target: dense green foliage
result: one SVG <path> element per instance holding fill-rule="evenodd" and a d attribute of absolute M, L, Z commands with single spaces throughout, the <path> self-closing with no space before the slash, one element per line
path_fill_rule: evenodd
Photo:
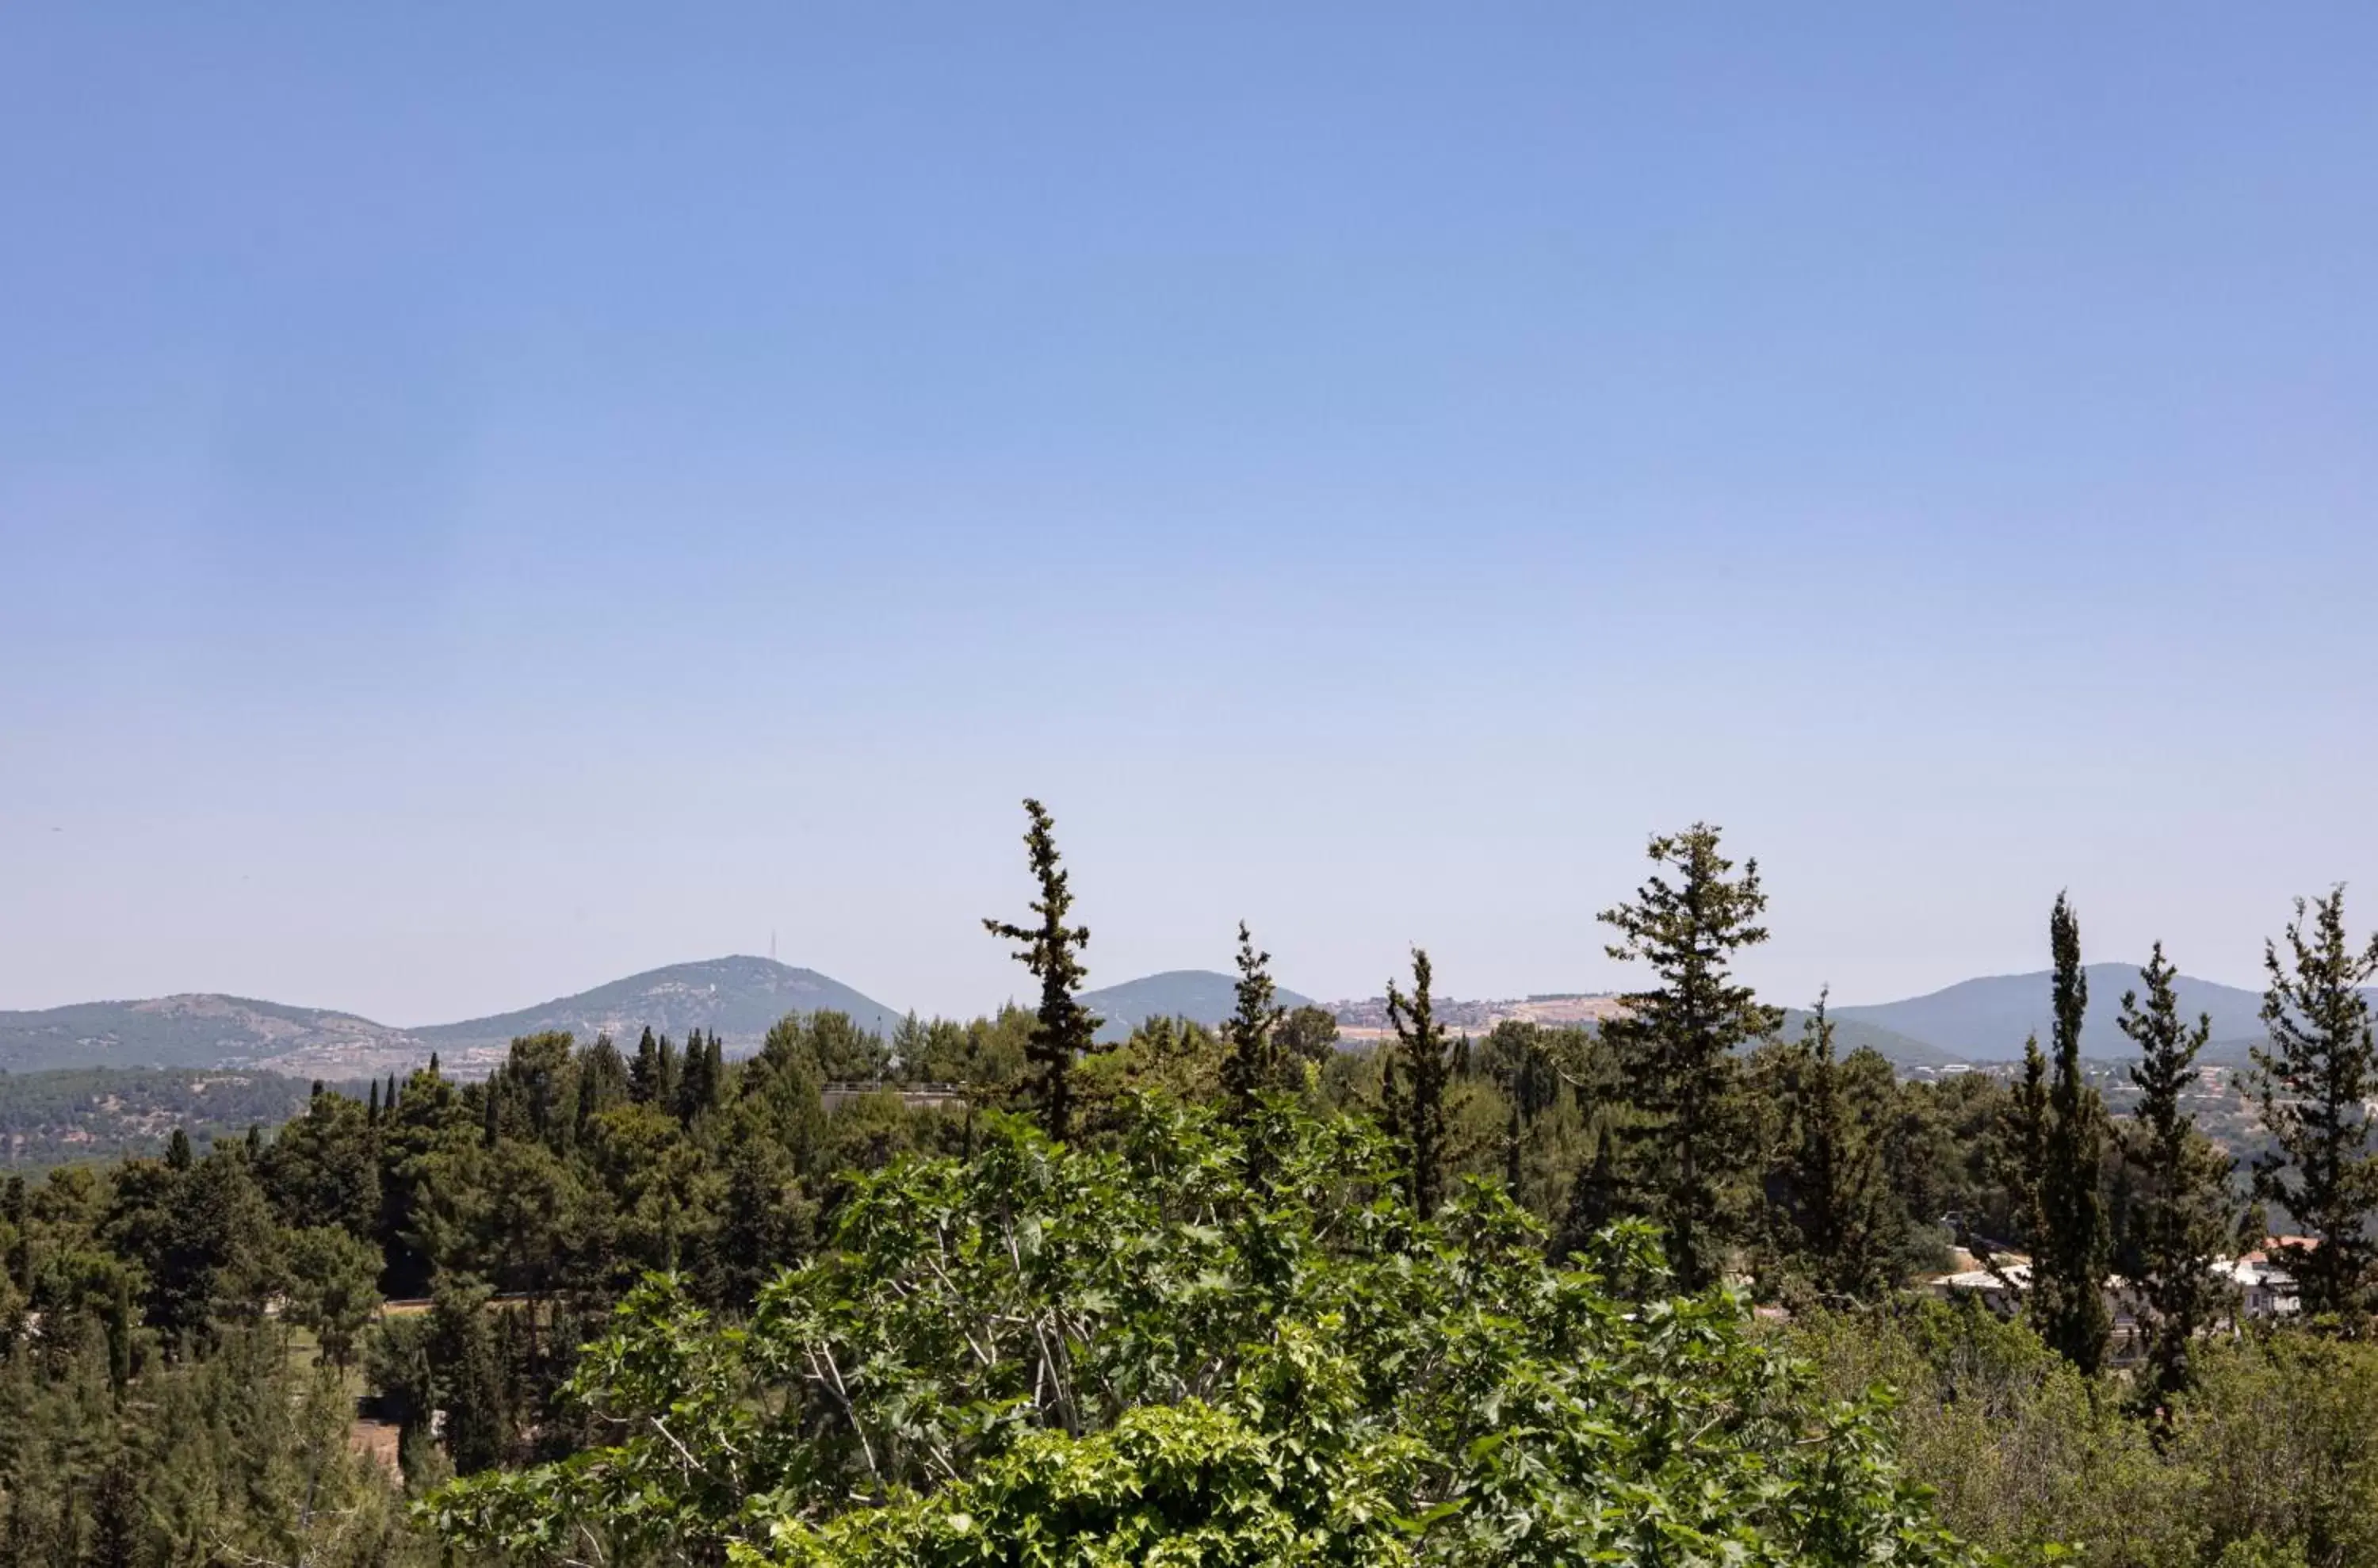
<path fill-rule="evenodd" d="M 1745 1337 L 1739 1309 L 1722 1296 L 1668 1298 L 1649 1248 L 1622 1236 L 1591 1271 L 1548 1268 L 1538 1231 L 1495 1184 L 1471 1184 L 1427 1224 L 1398 1194 L 1394 1146 L 1352 1123 L 1315 1120 L 1276 1105 L 1273 1180 L 1252 1187 L 1227 1124 L 1152 1112 L 1101 1152 L 1051 1146 L 1017 1124 L 997 1124 L 971 1160 L 910 1163 L 863 1183 L 821 1256 L 768 1289 L 749 1326 L 722 1333 L 676 1284 L 657 1283 L 627 1303 L 574 1385 L 617 1439 L 552 1465 L 450 1488 L 437 1504 L 449 1538 L 483 1550 L 592 1561 L 710 1562 L 731 1542 L 739 1561 L 828 1564 L 1007 1562 L 1919 1563 L 1962 1560 L 1885 1458 L 1870 1403 L 1816 1399 L 1796 1366 Z"/>
<path fill-rule="evenodd" d="M 241 1137 L 251 1125 L 276 1126 L 303 1110 L 310 1091 L 305 1081 L 270 1073 L 177 1068 L 98 1068 L 0 1074 L 0 1166 L 33 1171 L 66 1163 L 160 1154 L 176 1127 L 200 1141 Z"/>
<path fill-rule="evenodd" d="M 532 1031 L 479 1083 L 427 1067 L 354 1095 L 326 1091 L 270 1136 L 164 1139 L 161 1154 L 0 1184 L 0 1568 L 236 1565 L 1297 1562 L 1927 1563 L 2054 1554 L 2149 1568 L 2336 1567 L 2378 1560 L 2378 1362 L 2353 1260 L 2370 1213 L 2360 1109 L 2312 1092 L 2369 1070 L 2368 968 L 2333 897 L 2273 955 L 2265 1193 L 2323 1239 L 2343 1281 L 2316 1323 L 2248 1331 L 2204 1268 L 2250 1212 L 2192 1111 L 2206 1025 L 2187 1026 L 2160 948 L 2120 1016 L 2140 1052 L 2128 1119 L 2111 1119 L 2079 1059 L 2086 976 L 2069 905 L 2051 917 L 2053 1059 L 2032 1045 L 2024 1077 L 1900 1080 L 1872 1050 L 1841 1051 L 1822 997 L 1792 1039 L 1730 966 L 1764 935 L 1757 867 L 1726 861 L 1712 827 L 1652 840 L 1655 875 L 1607 918 L 1647 981 L 1601 1031 L 1506 1022 L 1473 1041 L 1446 1024 L 1422 952 L 1379 1048 L 1343 1050 L 1326 1011 L 1284 1007 L 1243 925 L 1234 1014 L 1219 1030 L 1166 1017 L 1092 1052 L 1075 925 L 1046 812 L 1030 807 L 1035 923 L 990 924 L 1044 981 L 1039 1007 L 967 1022 L 907 1018 L 884 1036 L 833 1011 L 787 1017 L 740 1062 L 711 1033 L 613 1042 Z M 2012 1325 L 1914 1294 L 1959 1248 L 2035 1280 Z"/>

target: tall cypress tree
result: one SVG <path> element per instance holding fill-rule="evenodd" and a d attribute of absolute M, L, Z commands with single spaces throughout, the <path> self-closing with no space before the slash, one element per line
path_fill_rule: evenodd
<path fill-rule="evenodd" d="M 1844 1069 L 1837 1055 L 1828 995 L 1821 992 L 1788 1067 L 1788 1100 L 1793 1144 L 1786 1164 L 1789 1213 L 1811 1283 L 1828 1297 L 1873 1299 L 1893 1285 L 1896 1249 L 1904 1230 L 1904 1212 L 1890 1191 L 1878 1140 L 1844 1092 Z"/>
<path fill-rule="evenodd" d="M 2103 1288 L 2108 1269 L 2109 1236 L 2100 1191 L 2105 1115 L 2101 1100 L 2083 1077 L 2080 1051 L 2088 985 L 2082 963 L 2077 919 L 2066 896 L 2060 894 L 2050 915 L 2053 1035 L 2043 1158 L 2037 1187 L 2041 1232 L 2035 1239 L 2030 1307 L 2044 1339 L 2086 1374 L 2099 1369 L 2112 1329 Z"/>
<path fill-rule="evenodd" d="M 663 1093 L 664 1079 L 660 1043 L 650 1025 L 645 1025 L 643 1030 L 629 1073 L 628 1084 L 631 1100 L 640 1104 L 655 1104 L 660 1102 Z"/>
<path fill-rule="evenodd" d="M 2007 1192 L 2013 1240 L 2025 1248 L 2035 1248 L 2045 1226 L 2040 1209 L 2040 1184 L 2046 1160 L 2048 1106 L 2047 1064 L 2035 1031 L 2024 1043 L 2022 1072 L 2009 1096 L 1999 1129 L 1999 1155 L 1995 1175 Z M 1967 1238 L 1995 1270 L 1987 1237 L 1976 1234 Z"/>
<path fill-rule="evenodd" d="M 2374 1078 L 2371 1007 L 2360 990 L 2378 972 L 2378 936 L 2358 949 L 2347 939 L 2341 886 L 2310 905 L 2300 898 L 2284 936 L 2286 949 L 2266 942 L 2266 987 L 2262 1014 L 2270 1043 L 2254 1050 L 2255 1089 L 2264 1124 L 2276 1146 L 2253 1163 L 2253 1191 L 2258 1200 L 2283 1206 L 2319 1245 L 2285 1249 L 2307 1314 L 2352 1314 L 2366 1309 L 2374 1251 L 2366 1223 L 2378 1193 L 2378 1155 L 2372 1155 L 2367 1102 L 2378 1086 Z"/>
<path fill-rule="evenodd" d="M 1597 1128 L 1592 1154 L 1579 1164 L 1574 1176 L 1565 1215 L 1547 1250 L 1556 1260 L 1588 1251 L 1597 1233 L 1627 1211 L 1627 1190 L 1616 1168 L 1616 1154 L 1610 1127 L 1606 1120 Z"/>
<path fill-rule="evenodd" d="M 654 1104 L 663 1110 L 672 1109 L 677 1104 L 682 1068 L 682 1059 L 670 1036 L 664 1032 L 658 1039 L 656 1090 Z"/>
<path fill-rule="evenodd" d="M 1029 1073 L 1025 1090 L 1038 1109 L 1044 1131 L 1061 1142 L 1070 1136 L 1073 1116 L 1072 1068 L 1078 1057 L 1092 1049 L 1097 1021 L 1079 1003 L 1076 995 L 1087 973 L 1079 953 L 1091 937 L 1088 927 L 1067 924 L 1073 899 L 1053 837 L 1053 820 L 1039 801 L 1024 801 L 1029 825 L 1024 840 L 1040 896 L 1030 905 L 1036 923 L 1025 925 L 987 918 L 984 928 L 996 937 L 1019 944 L 1013 956 L 1040 981 L 1041 996 L 1026 1052 Z"/>
<path fill-rule="evenodd" d="M 1397 1035 L 1395 1048 L 1386 1056 L 1382 1107 L 1387 1132 L 1402 1146 L 1406 1192 L 1416 1212 L 1423 1219 L 1433 1216 L 1443 1199 L 1450 1142 L 1447 1092 L 1468 1043 L 1452 1043 L 1434 1016 L 1431 961 L 1424 950 L 1414 947 L 1411 954 L 1413 991 L 1407 998 L 1390 978 L 1387 987 L 1387 1015 Z"/>
<path fill-rule="evenodd" d="M 503 1464 L 509 1456 L 513 1429 L 510 1393 L 488 1318 L 489 1293 L 484 1285 L 467 1282 L 441 1286 L 431 1312 L 431 1334 L 438 1400 L 447 1412 L 443 1438 L 456 1472 L 468 1475 Z"/>
<path fill-rule="evenodd" d="M 1505 1186 L 1516 1200 L 1521 1201 L 1529 1129 L 1557 1103 L 1561 1080 L 1557 1065 L 1546 1044 L 1541 1025 L 1507 1019 L 1497 1025 L 1483 1045 L 1489 1071 L 1507 1100 L 1507 1116 L 1503 1148 Z"/>
<path fill-rule="evenodd" d="M 2148 992 L 2143 1007 L 2135 989 L 2122 995 L 2120 1027 L 2140 1051 L 2129 1075 L 2140 1093 L 2123 1155 L 2134 1187 L 2126 1236 L 2127 1272 L 2144 1301 L 2153 1394 L 2162 1404 L 2190 1384 L 2192 1338 L 2213 1317 L 2219 1295 L 2210 1268 L 2228 1232 L 2230 1160 L 2200 1133 L 2181 1101 L 2201 1077 L 2195 1062 L 2212 1032 L 2209 1014 L 2202 1014 L 2192 1030 L 2181 1019 L 2174 987 L 2176 973 L 2158 941 L 2141 976 Z"/>
<path fill-rule="evenodd" d="M 1648 964 L 1658 981 L 1652 988 L 1623 996 L 1625 1012 L 1603 1022 L 1603 1032 L 1621 1065 L 1625 1097 L 1640 1115 L 1618 1130 L 1630 1146 L 1627 1165 L 1645 1180 L 1647 1208 L 1665 1229 L 1671 1263 L 1683 1287 L 1698 1291 L 1717 1280 L 1733 1230 L 1724 1183 L 1741 1164 L 1747 1128 L 1737 1089 L 1736 1049 L 1780 1028 L 1782 1011 L 1758 1003 L 1751 987 L 1735 982 L 1727 964 L 1735 952 L 1769 938 L 1759 919 L 1766 904 L 1755 860 L 1745 862 L 1739 874 L 1720 851 L 1720 829 L 1698 823 L 1682 833 L 1652 838 L 1648 856 L 1678 878 L 1655 872 L 1639 889 L 1636 901 L 1605 911 L 1600 917 L 1619 937 L 1605 949 L 1614 959 Z"/>
<path fill-rule="evenodd" d="M 573 1140 L 580 1145 L 587 1143 L 594 1116 L 631 1099 L 629 1067 L 607 1033 L 601 1033 L 581 1056 L 576 1076 L 577 1092 L 573 1113 Z"/>
<path fill-rule="evenodd" d="M 1244 1128 L 1252 1116 L 1257 1093 L 1278 1086 L 1281 1067 L 1277 1031 L 1286 1010 L 1274 1002 L 1276 988 L 1267 970 L 1271 956 L 1254 947 L 1248 925 L 1243 920 L 1239 925 L 1238 978 L 1235 987 L 1235 1011 L 1224 1029 L 1229 1054 L 1221 1066 L 1221 1083 L 1228 1096 L 1231 1118 Z"/>
<path fill-rule="evenodd" d="M 131 1454 L 120 1451 L 101 1473 L 92 1490 L 92 1535 L 80 1562 L 84 1568 L 138 1568 L 146 1554 L 143 1550 L 141 1498 Z"/>
<path fill-rule="evenodd" d="M 689 1127 L 718 1104 L 723 1076 L 723 1055 L 715 1031 L 706 1036 L 698 1029 L 690 1035 L 674 1098 L 673 1110 L 680 1122 Z"/>

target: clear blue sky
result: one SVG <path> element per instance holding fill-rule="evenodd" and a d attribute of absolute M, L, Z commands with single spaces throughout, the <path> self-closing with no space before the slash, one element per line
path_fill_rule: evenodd
<path fill-rule="evenodd" d="M 2290 896 L 2348 879 L 2377 919 L 2378 12 L 2366 6 L 96 6 L 18 2 L 0 24 L 0 1007 L 214 988 L 423 1022 L 521 1004 L 659 963 L 767 946 L 899 1006 L 967 1011 L 1027 987 L 977 922 L 1022 911 L 1021 794 L 1050 801 L 1094 937 L 1092 981 L 1225 962 L 1243 913 L 1302 989 L 1368 995 L 1420 940 L 1455 995 L 1616 983 L 1591 915 L 1636 884 L 1647 834 L 1707 816 L 1767 870 L 1776 939 L 1747 968 L 1779 999 L 1878 999 L 2044 962 L 2048 906 L 2069 885 L 2093 959 L 2133 957 L 2160 934 L 2190 971 L 2247 982 Z"/>

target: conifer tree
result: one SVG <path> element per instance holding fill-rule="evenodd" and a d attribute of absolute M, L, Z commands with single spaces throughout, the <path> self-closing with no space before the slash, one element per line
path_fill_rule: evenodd
<path fill-rule="evenodd" d="M 144 1558 L 140 1498 L 130 1453 L 119 1451 L 99 1476 L 92 1490 L 92 1534 L 81 1562 L 84 1568 L 138 1568 Z"/>
<path fill-rule="evenodd" d="M 1776 1031 L 1784 1015 L 1757 1002 L 1752 988 L 1734 982 L 1727 963 L 1739 949 L 1763 943 L 1770 934 L 1758 923 L 1766 904 L 1755 860 L 1744 862 L 1739 876 L 1720 851 L 1720 829 L 1699 823 L 1681 833 L 1652 838 L 1648 853 L 1656 865 L 1674 869 L 1677 881 L 1657 871 L 1639 887 L 1635 903 L 1617 905 L 1599 917 L 1619 935 L 1605 949 L 1614 959 L 1647 963 L 1657 978 L 1655 987 L 1623 996 L 1625 1012 L 1603 1022 L 1603 1034 L 1620 1062 L 1627 1100 L 1639 1115 L 1621 1130 L 1630 1148 L 1627 1164 L 1645 1183 L 1648 1212 L 1664 1226 L 1672 1266 L 1685 1289 L 1700 1289 L 1716 1281 L 1734 1229 L 1724 1183 L 1741 1163 L 1746 1128 L 1737 1090 L 1736 1049 Z"/>
<path fill-rule="evenodd" d="M 929 1031 L 912 1007 L 895 1028 L 890 1051 L 897 1063 L 898 1075 L 905 1080 L 917 1081 L 928 1050 Z"/>
<path fill-rule="evenodd" d="M 2050 914 L 2053 1048 L 2043 1152 L 2037 1185 L 2040 1230 L 2035 1240 L 2030 1309 L 2043 1338 L 2084 1373 L 2094 1374 L 2102 1364 L 2112 1327 L 2103 1290 L 2108 1268 L 2109 1236 L 2100 1190 L 2105 1111 L 2096 1092 L 2086 1084 L 2081 1067 L 2081 1035 L 2088 992 L 2076 917 L 2066 896 L 2060 894 Z"/>
<path fill-rule="evenodd" d="M 1239 923 L 1238 978 L 1235 988 L 1235 1011 L 1224 1030 L 1229 1054 L 1221 1067 L 1221 1083 L 1228 1096 L 1230 1118 L 1243 1127 L 1251 1117 L 1258 1092 L 1278 1087 L 1281 1070 L 1278 1031 L 1286 1010 L 1274 1002 L 1276 988 L 1268 971 L 1270 954 L 1255 949 L 1246 922 Z"/>
<path fill-rule="evenodd" d="M 1414 947 L 1411 953 L 1413 992 L 1407 998 L 1390 978 L 1387 987 L 1387 1008 L 1398 1040 L 1384 1063 L 1383 1117 L 1387 1132 L 1400 1144 L 1407 1196 L 1421 1218 L 1432 1218 L 1443 1199 L 1451 1147 L 1447 1103 L 1451 1080 L 1466 1055 L 1467 1040 L 1453 1043 L 1434 1017 L 1431 962 L 1424 949 Z"/>
<path fill-rule="evenodd" d="M 1825 993 L 1820 993 L 1790 1066 L 1789 1110 L 1795 1144 L 1787 1164 L 1790 1213 L 1812 1283 L 1828 1297 L 1873 1299 L 1893 1284 L 1896 1248 L 1904 1224 L 1889 1188 L 1880 1145 L 1844 1092 L 1844 1067 L 1836 1056 L 1835 1031 Z"/>
<path fill-rule="evenodd" d="M 2048 1113 L 2047 1063 L 2035 1032 L 2024 1043 L 2022 1073 L 2007 1099 L 1999 1133 L 1999 1165 L 1995 1174 L 2007 1191 L 2014 1241 L 2025 1248 L 2035 1248 L 2045 1225 L 2040 1208 L 2041 1177 L 2047 1156 Z M 1990 1254 L 1989 1238 L 1976 1235 L 1968 1238 L 1995 1272 L 1999 1265 Z"/>
<path fill-rule="evenodd" d="M 1557 1102 L 1561 1081 L 1556 1062 L 1539 1024 L 1507 1019 L 1498 1023 L 1481 1046 L 1482 1064 L 1506 1099 L 1506 1125 L 1503 1141 L 1504 1177 L 1507 1189 L 1519 1201 L 1524 1179 L 1524 1157 L 1530 1130 Z"/>
<path fill-rule="evenodd" d="M 676 1106 L 682 1069 L 682 1059 L 674 1043 L 666 1032 L 658 1040 L 656 1085 L 653 1104 L 666 1111 Z"/>
<path fill-rule="evenodd" d="M 1093 1048 L 1097 1021 L 1079 1003 L 1076 995 L 1087 973 L 1079 955 L 1091 937 L 1088 927 L 1067 924 L 1073 899 L 1053 837 L 1053 820 L 1039 800 L 1025 800 L 1029 825 L 1025 840 L 1039 895 L 1030 905 L 1036 923 L 1025 925 L 987 918 L 984 928 L 994 936 L 1019 944 L 1013 956 L 1040 981 L 1040 1000 L 1026 1052 L 1029 1074 L 1024 1090 L 1038 1110 L 1044 1132 L 1062 1142 L 1071 1135 L 1073 1112 L 1072 1069 L 1077 1058 Z"/>
<path fill-rule="evenodd" d="M 2257 1200 L 2284 1207 L 2318 1245 L 2283 1248 L 2306 1314 L 2357 1314 L 2367 1308 L 2374 1247 L 2366 1223 L 2378 1194 L 2378 1154 L 2372 1154 L 2367 1102 L 2377 1090 L 2370 1004 L 2360 991 L 2378 971 L 2378 936 L 2357 949 L 2346 935 L 2342 886 L 2312 903 L 2298 899 L 2281 947 L 2266 943 L 2266 987 L 2262 1013 L 2269 1043 L 2253 1051 L 2255 1095 L 2276 1147 L 2254 1161 L 2252 1181 Z"/>
<path fill-rule="evenodd" d="M 703 1031 L 695 1030 L 689 1037 L 672 1107 L 679 1122 L 689 1127 L 717 1104 L 723 1070 L 723 1057 L 715 1031 L 706 1038 Z"/>
<path fill-rule="evenodd" d="M 662 1103 L 664 1078 L 660 1043 L 650 1025 L 646 1025 L 643 1030 L 629 1073 L 629 1092 L 633 1103 L 648 1104 Z"/>
<path fill-rule="evenodd" d="M 2232 1162 L 2199 1132 L 2181 1101 L 2201 1077 L 2195 1062 L 2212 1032 L 2209 1014 L 2201 1014 L 2193 1030 L 2182 1023 L 2174 987 L 2176 973 L 2158 941 L 2141 976 L 2148 993 L 2143 1007 L 2135 990 L 2124 993 L 2119 1027 L 2140 1050 L 2129 1075 L 2140 1093 L 2123 1155 L 2134 1186 L 2128 1227 L 2129 1273 L 2144 1303 L 2153 1393 L 2161 1404 L 2190 1385 L 2192 1342 L 2216 1313 L 2219 1292 L 2210 1268 L 2229 1229 L 2228 1178 Z"/>
<path fill-rule="evenodd" d="M 1596 1235 L 1628 1211 L 1627 1190 L 1616 1166 L 1617 1156 L 1610 1127 L 1606 1121 L 1597 1127 L 1591 1156 L 1580 1164 L 1574 1177 L 1564 1218 L 1547 1251 L 1558 1260 L 1589 1250 Z"/>
<path fill-rule="evenodd" d="M 440 1288 L 430 1317 L 438 1397 L 447 1413 L 443 1437 L 456 1473 L 468 1475 L 502 1464 L 509 1456 L 511 1436 L 510 1393 L 488 1318 L 489 1291 L 475 1283 L 460 1283 Z"/>

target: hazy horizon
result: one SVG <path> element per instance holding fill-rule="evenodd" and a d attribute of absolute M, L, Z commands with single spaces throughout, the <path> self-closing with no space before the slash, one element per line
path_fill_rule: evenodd
<path fill-rule="evenodd" d="M 1771 1001 L 1876 1001 L 2046 966 L 2048 909 L 2069 887 L 2090 959 L 2138 960 L 2158 936 L 2187 973 L 2249 987 L 2294 898 L 2345 880 L 2356 934 L 2378 924 L 2371 590 L 2378 576 L 2378 231 L 2367 8 L 1767 12 L 791 10 L 227 11 L 24 4 L 0 19 L 0 1009 L 213 990 L 413 1023 L 486 1015 L 670 962 L 768 949 L 901 1007 L 966 1014 L 1028 986 L 979 920 L 1026 906 L 1020 796 L 1049 802 L 1088 925 L 1091 984 L 1228 960 L 1243 916 L 1299 990 L 1368 996 L 1423 943 L 1449 995 L 1623 987 L 1593 916 L 1638 886 L 1647 836 L 1707 818 L 1766 874 L 1774 940 L 1743 967 Z"/>
<path fill-rule="evenodd" d="M 874 994 L 865 986 L 782 956 L 771 960 L 766 953 L 737 951 L 687 958 L 590 979 L 582 983 L 518 998 L 477 1014 L 393 1019 L 318 998 L 254 995 L 214 988 L 186 988 L 176 992 L 85 997 L 28 1009 L 0 1005 L 0 1013 L 42 1011 L 81 1004 L 148 1001 L 176 995 L 223 995 L 244 1000 L 349 1014 L 398 1030 L 428 1029 L 526 1008 L 568 998 L 611 983 L 691 965 L 740 959 L 767 960 L 823 974 L 895 1010 L 908 1007 L 901 998 Z M 1627 983 L 1597 987 L 1535 986 L 1507 991 L 1474 992 L 1439 986 L 1436 995 L 1450 1001 L 1512 1001 L 1533 995 L 1603 995 L 1629 988 Z M 1918 999 L 1968 982 L 2046 975 L 2045 969 L 1968 974 L 1921 992 L 1886 996 L 1831 996 L 1835 1008 L 1856 1008 Z M 1171 965 L 1125 975 L 1092 976 L 1084 994 L 1172 973 L 1195 972 L 1230 975 L 1227 966 L 1218 965 Z M 920 1015 L 962 1018 L 992 1014 L 1004 1005 L 1030 1006 L 1032 997 L 1013 988 L 997 998 L 954 1009 L 916 1009 Z M 1294 975 L 1277 973 L 1274 979 L 1283 991 L 1303 994 L 1316 1002 L 1331 1004 L 1377 1000 L 1384 991 L 1315 992 L 1296 985 Z M 2261 990 L 2259 980 L 2239 982 L 2190 972 L 2186 976 L 2250 991 Z M 2088 969 L 2138 967 L 2129 959 L 2089 957 Z M 1772 994 L 1761 999 L 1783 1007 L 1803 1007 L 1812 1002 Z M 1387 977 L 1409 985 L 1408 973 Z"/>

